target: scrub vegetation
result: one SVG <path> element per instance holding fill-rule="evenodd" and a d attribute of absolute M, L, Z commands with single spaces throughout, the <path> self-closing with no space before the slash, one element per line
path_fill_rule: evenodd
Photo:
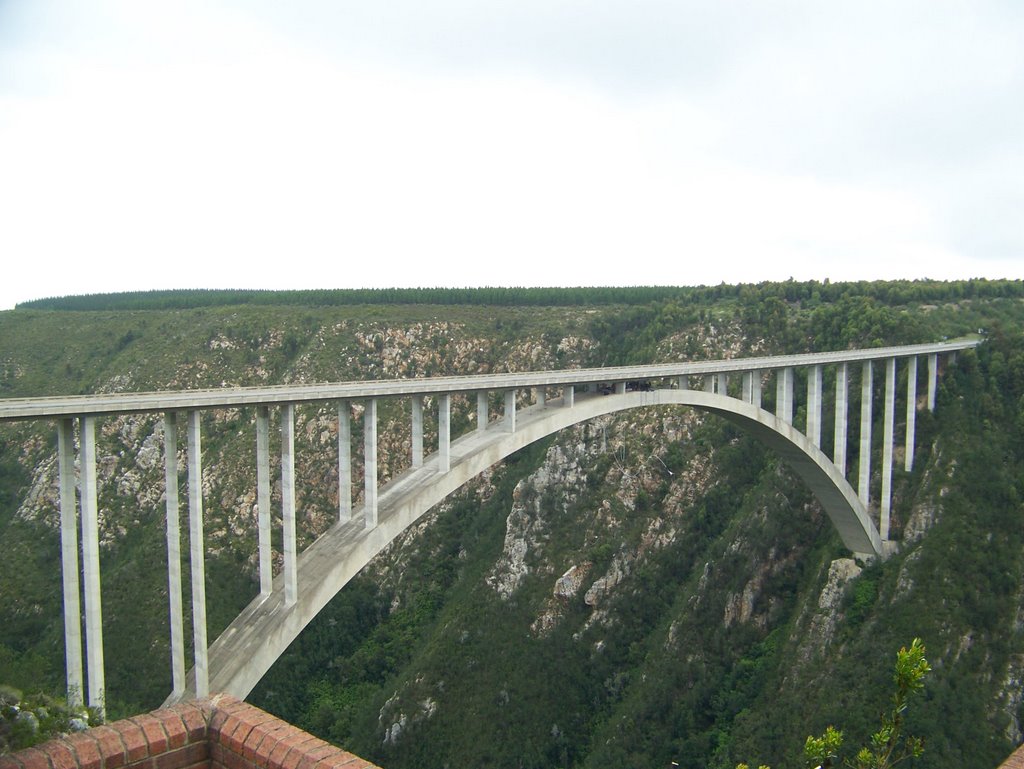
<path fill-rule="evenodd" d="M 915 767 L 993 767 L 1021 741 L 1024 622 L 1024 283 L 1007 281 L 830 284 L 793 282 L 696 288 L 415 290 L 368 292 L 168 292 L 44 300 L 0 314 L 0 397 L 456 374 L 730 357 L 933 341 L 983 329 L 987 343 L 945 364 L 935 414 L 919 409 L 914 471 L 894 470 L 893 530 L 900 550 L 884 562 L 854 563 L 813 497 L 774 454 L 726 422 L 682 409 L 645 409 L 578 425 L 516 454 L 444 501 L 342 590 L 255 689 L 252 702 L 385 767 L 668 767 L 802 766 L 804 739 L 835 725 L 847 746 L 871 745 L 892 691 L 892 654 L 912 638 L 923 640 L 932 670 L 900 727 L 924 743 Z M 158 706 L 170 688 L 160 420 L 143 416 L 100 421 L 101 555 L 109 716 Z M 63 662 L 53 425 L 14 423 L 0 428 L 0 680 L 27 692 L 61 693 Z M 242 408 L 203 416 L 209 633 L 211 640 L 256 593 L 253 413 Z M 303 544 L 330 525 L 337 508 L 333 405 L 297 408 L 298 498 Z M 408 464 L 408 403 L 395 400 L 380 407 L 382 482 Z M 453 426 L 471 428 L 476 399 L 454 398 Z M 903 434 L 905 366 L 898 367 L 897 443 Z M 875 444 L 880 447 L 882 377 L 876 375 Z M 857 419 L 851 419 L 849 477 L 856 477 Z M 859 386 L 850 387 L 850 415 L 859 413 Z M 832 446 L 831 419 L 826 411 L 822 445 Z"/>

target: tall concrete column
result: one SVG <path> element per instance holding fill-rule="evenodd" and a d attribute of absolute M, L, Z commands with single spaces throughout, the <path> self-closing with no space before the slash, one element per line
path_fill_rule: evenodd
<path fill-rule="evenodd" d="M 377 460 L 377 399 L 371 399 L 365 403 L 364 418 L 364 527 L 369 528 L 375 528 L 378 523 L 378 509 L 377 486 L 378 473 Z"/>
<path fill-rule="evenodd" d="M 86 656 L 88 685 L 88 704 L 105 712 L 105 694 L 99 549 L 95 429 L 95 417 L 82 417 L 80 425 L 80 482 L 82 517 L 83 568 L 85 599 Z"/>
<path fill-rule="evenodd" d="M 206 612 L 202 482 L 200 410 L 190 410 L 188 414 L 188 475 L 191 589 L 193 617 L 193 637 L 196 696 L 200 698 L 209 696 L 209 680 Z"/>
<path fill-rule="evenodd" d="M 165 470 L 166 530 L 168 573 L 169 620 L 171 644 L 172 680 L 173 695 L 180 695 L 186 687 L 184 654 L 183 606 L 181 575 L 180 509 L 177 452 L 177 428 L 176 413 L 169 411 L 164 414 L 163 423 Z"/>
<path fill-rule="evenodd" d="M 689 390 L 689 377 L 684 375 L 677 377 L 677 389 L 684 390 Z"/>
<path fill-rule="evenodd" d="M 937 375 L 937 365 L 938 357 L 936 353 L 930 353 L 928 357 L 928 411 L 934 411 L 936 403 Z"/>
<path fill-rule="evenodd" d="M 294 405 L 289 403 L 281 406 L 281 485 L 283 536 L 283 570 L 285 601 L 285 606 L 293 606 L 297 601 L 297 557 L 295 491 Z"/>
<path fill-rule="evenodd" d="M 438 397 L 439 406 L 438 427 L 438 434 L 439 472 L 446 473 L 451 469 L 451 436 L 450 431 L 451 417 L 451 396 L 448 392 Z"/>
<path fill-rule="evenodd" d="M 513 389 L 504 391 L 504 413 L 503 418 L 505 431 L 514 433 L 516 430 L 516 391 Z"/>
<path fill-rule="evenodd" d="M 751 394 L 751 403 L 759 408 L 762 406 L 762 386 L 761 371 L 752 371 Z"/>
<path fill-rule="evenodd" d="M 271 494 L 269 439 L 269 406 L 259 404 L 256 409 L 257 467 L 258 552 L 261 595 L 268 596 L 272 591 L 272 579 Z"/>
<path fill-rule="evenodd" d="M 412 438 L 412 466 L 415 468 L 422 467 L 424 459 L 424 430 L 423 395 L 414 395 L 411 400 Z"/>
<path fill-rule="evenodd" d="M 861 415 L 858 494 L 861 502 L 867 509 L 870 499 L 870 462 L 872 415 L 872 361 L 868 360 L 863 363 L 861 386 Z"/>
<path fill-rule="evenodd" d="M 789 367 L 777 370 L 776 377 L 776 408 L 775 415 L 788 424 L 792 424 L 793 418 L 793 369 Z"/>
<path fill-rule="evenodd" d="M 74 421 L 71 417 L 58 420 L 58 453 L 59 497 L 61 525 L 61 560 L 63 591 L 67 698 L 69 706 L 76 709 L 84 704 L 84 684 L 82 660 L 81 619 L 79 569 L 78 520 L 74 455 Z"/>
<path fill-rule="evenodd" d="M 880 534 L 883 541 L 888 540 L 889 536 L 891 505 L 891 493 L 894 433 L 895 389 L 895 357 L 886 359 L 886 373 L 883 432 L 882 484 L 881 493 Z"/>
<path fill-rule="evenodd" d="M 710 393 L 714 393 L 715 383 L 715 376 L 712 374 L 708 374 L 704 376 L 704 391 Z"/>
<path fill-rule="evenodd" d="M 848 365 L 845 361 L 837 365 L 836 372 L 835 399 L 833 462 L 837 467 L 841 475 L 845 477 L 846 473 L 847 434 L 848 420 Z"/>
<path fill-rule="evenodd" d="M 488 393 L 485 391 L 477 391 L 477 429 L 481 431 L 486 429 L 489 421 L 488 404 Z"/>
<path fill-rule="evenodd" d="M 339 518 L 339 522 L 349 522 L 352 518 L 352 445 L 351 422 L 351 407 L 349 401 L 343 400 L 337 405 L 338 423 L 338 432 Z"/>
<path fill-rule="evenodd" d="M 906 424 L 905 459 L 904 468 L 906 472 L 912 472 L 915 446 L 917 383 L 917 356 L 911 356 L 907 361 L 907 401 Z"/>
<path fill-rule="evenodd" d="M 544 406 L 546 402 L 546 387 L 541 386 L 534 388 L 535 397 L 535 401 L 536 405 L 540 406 Z"/>
<path fill-rule="evenodd" d="M 807 436 L 813 445 L 820 448 L 821 440 L 822 392 L 822 366 L 818 364 L 810 367 L 808 371 L 807 388 Z"/>
<path fill-rule="evenodd" d="M 752 403 L 753 395 L 753 380 L 754 374 L 751 370 L 743 373 L 742 378 L 742 400 L 747 403 Z"/>
<path fill-rule="evenodd" d="M 614 385 L 614 392 L 617 394 L 624 394 L 626 391 L 626 382 L 616 382 Z"/>
<path fill-rule="evenodd" d="M 563 386 L 563 407 L 573 407 L 574 403 L 574 395 L 575 389 L 573 384 L 567 384 Z"/>
<path fill-rule="evenodd" d="M 717 375 L 716 391 L 723 396 L 728 394 L 728 375 L 726 372 L 722 372 Z"/>

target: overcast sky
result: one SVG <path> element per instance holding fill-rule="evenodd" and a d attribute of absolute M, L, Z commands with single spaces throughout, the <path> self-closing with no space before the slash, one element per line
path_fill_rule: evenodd
<path fill-rule="evenodd" d="M 689 285 L 795 279 L 1024 277 L 1024 1 L 841 2 L 626 0 L 372 0 L 174 0 L 0 0 L 0 309 L 43 296 L 145 289 L 531 285 Z"/>

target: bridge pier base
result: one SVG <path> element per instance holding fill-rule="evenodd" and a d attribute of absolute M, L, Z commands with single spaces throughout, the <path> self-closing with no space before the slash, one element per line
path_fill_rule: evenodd
<path fill-rule="evenodd" d="M 477 428 L 480 432 L 486 430 L 489 421 L 488 404 L 488 395 L 487 391 L 477 391 Z"/>
<path fill-rule="evenodd" d="M 516 390 L 506 390 L 504 394 L 504 414 L 503 419 L 506 432 L 516 432 Z"/>
<path fill-rule="evenodd" d="M 294 605 L 297 599 L 297 564 L 295 489 L 294 411 L 294 404 L 285 404 L 281 410 L 281 485 L 283 536 L 283 572 L 286 607 Z"/>
<path fill-rule="evenodd" d="M 845 361 L 837 365 L 836 373 L 834 421 L 834 435 L 833 462 L 837 467 L 841 475 L 846 476 L 846 466 L 848 415 L 848 365 Z"/>
<path fill-rule="evenodd" d="M 451 438 L 450 429 L 451 395 L 446 393 L 439 397 L 438 437 L 439 445 L 439 471 L 447 473 L 451 468 L 451 458 L 450 454 Z"/>
<path fill-rule="evenodd" d="M 256 414 L 257 460 L 257 503 L 258 553 L 261 591 L 261 595 L 269 595 L 272 590 L 271 515 L 271 492 L 269 446 L 269 407 L 262 405 L 257 407 Z M 170 502 L 168 497 L 168 513 L 170 514 Z M 171 481 L 168 479 L 168 489 Z"/>
<path fill-rule="evenodd" d="M 905 457 L 904 468 L 906 472 L 912 472 L 913 466 L 915 443 L 917 384 L 917 356 L 911 356 L 907 361 L 907 399 Z"/>
<path fill-rule="evenodd" d="M 165 412 L 163 421 L 165 465 L 166 528 L 168 571 L 169 621 L 170 625 L 173 691 L 179 693 L 185 690 L 186 682 L 184 661 L 183 605 L 181 577 L 180 506 L 178 482 L 177 443 L 177 425 L 175 412 Z M 261 530 L 260 551 L 261 593 L 265 581 L 267 585 L 266 594 L 269 594 L 269 556 L 266 565 L 266 581 L 264 575 L 262 528 Z M 263 507 L 259 511 L 261 526 L 263 522 Z M 269 510 L 266 517 L 269 521 Z"/>
<path fill-rule="evenodd" d="M 821 441 L 822 387 L 822 368 L 820 364 L 811 367 L 808 372 L 807 383 L 807 436 L 815 447 L 820 447 Z"/>
<path fill-rule="evenodd" d="M 417 395 L 412 397 L 411 402 L 411 419 L 412 423 L 411 438 L 411 457 L 412 467 L 417 468 L 423 466 L 424 454 L 424 427 L 423 404 L 423 396 Z"/>
<path fill-rule="evenodd" d="M 365 403 L 364 412 L 364 528 L 373 528 L 377 526 L 378 520 L 377 475 L 377 399 L 370 399 Z"/>
<path fill-rule="evenodd" d="M 61 525 L 61 549 L 67 693 L 68 704 L 72 707 L 80 707 L 83 703 L 83 682 L 79 566 L 78 514 L 76 498 L 74 460 L 74 418 L 62 418 L 58 423 L 58 447 L 59 497 Z"/>
<path fill-rule="evenodd" d="M 338 425 L 338 473 L 339 521 L 348 523 L 352 518 L 352 446 L 351 423 L 351 406 L 348 400 L 344 400 L 337 405 Z"/>
<path fill-rule="evenodd" d="M 861 385 L 861 412 L 858 495 L 863 506 L 867 509 L 869 504 L 870 496 L 870 459 L 872 416 L 872 394 L 873 390 L 872 379 L 873 374 L 872 361 L 868 360 L 863 363 Z"/>
<path fill-rule="evenodd" d="M 192 410 L 188 412 L 188 481 L 189 503 L 190 574 L 193 617 L 193 636 L 196 697 L 207 697 L 209 692 L 208 644 L 207 639 L 205 579 L 202 482 L 200 411 Z"/>
<path fill-rule="evenodd" d="M 891 507 L 894 431 L 895 387 L 896 362 L 895 358 L 887 358 L 886 363 L 886 375 L 883 426 L 883 445 L 880 522 L 879 531 L 883 541 L 889 540 Z"/>

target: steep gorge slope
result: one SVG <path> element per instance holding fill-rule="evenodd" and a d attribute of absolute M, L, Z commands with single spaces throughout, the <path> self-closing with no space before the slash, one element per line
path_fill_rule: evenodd
<path fill-rule="evenodd" d="M 853 564 L 814 501 L 769 452 L 725 423 L 680 409 L 649 409 L 579 425 L 516 455 L 449 499 L 342 591 L 254 692 L 255 702 L 386 766 L 667 766 L 733 766 L 738 760 L 782 762 L 808 733 L 836 721 L 854 738 L 867 733 L 883 704 L 889 658 L 914 635 L 925 637 L 936 672 L 913 724 L 930 739 L 923 766 L 992 766 L 1020 739 L 1021 615 L 1021 402 L 1024 372 L 1018 339 L 965 357 L 944 378 L 937 417 L 921 416 L 916 472 L 897 475 L 896 523 L 911 535 L 901 553 L 884 564 Z M 8 394 L 25 394 L 17 387 L 126 389 L 465 373 L 772 352 L 871 343 L 878 334 L 895 343 L 962 331 L 999 317 L 1020 329 L 1021 306 L 1017 300 L 890 307 L 877 301 L 827 305 L 786 301 L 782 291 L 735 304 L 588 309 L 366 308 L 352 310 L 249 308 L 79 316 L 88 327 L 61 368 L 44 343 L 27 351 L 7 342 L 0 354 Z M 110 697 L 126 709 L 155 704 L 168 689 L 164 573 L 162 567 L 160 427 L 153 419 L 127 418 L 103 423 L 103 566 Z M 61 660 L 51 434 L 29 426 L 2 430 L 0 527 L 5 557 L 0 565 L 0 670 L 59 687 Z M 251 414 L 224 412 L 204 423 L 211 637 L 253 593 L 254 547 Z M 300 505 L 306 542 L 331 522 L 334 426 L 330 408 L 299 410 Z M 382 480 L 402 465 L 408 417 L 398 404 L 381 410 L 389 425 Z M 0 330 L 41 333 L 53 314 L 0 318 Z M 459 401 L 454 422 L 467 427 L 475 404 Z"/>

